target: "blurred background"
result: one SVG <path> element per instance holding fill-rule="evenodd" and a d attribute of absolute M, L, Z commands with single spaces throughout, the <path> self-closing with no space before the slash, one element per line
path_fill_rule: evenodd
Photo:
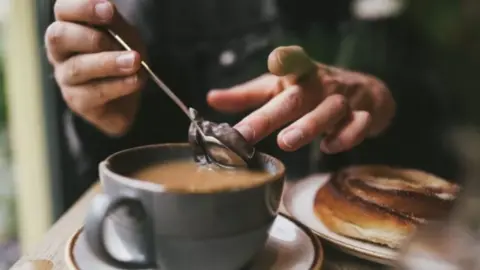
<path fill-rule="evenodd" d="M 412 165 L 420 167 L 450 179 L 456 177 L 454 157 L 445 152 L 444 157 L 426 162 L 423 153 L 430 151 L 426 145 L 415 145 L 417 137 L 426 137 L 440 141 L 449 130 L 457 126 L 480 123 L 480 91 L 477 80 L 480 67 L 480 0 L 424 0 L 420 1 L 386 0 L 359 0 L 349 2 L 349 12 L 345 17 L 334 40 L 326 40 L 322 34 L 328 26 L 313 25 L 307 29 L 302 37 L 285 35 L 284 44 L 301 44 L 314 57 L 320 61 L 372 73 L 388 82 L 399 104 L 399 121 L 406 121 L 396 132 L 397 136 L 404 136 L 404 149 Z M 68 184 L 74 177 L 71 171 L 72 165 L 65 150 L 65 139 L 62 130 L 62 113 L 65 107 L 52 77 L 52 71 L 44 56 L 43 35 L 46 28 L 53 19 L 52 8 L 53 1 L 41 0 L 0 0 L 0 269 L 8 269 L 21 253 L 33 248 L 48 229 L 79 196 L 68 190 Z M 290 8 L 294 9 L 304 1 L 291 1 Z M 296 19 L 292 18 L 287 24 L 295 25 Z M 309 16 L 316 16 L 314 8 Z M 449 144 L 439 144 L 448 149 Z"/>
<path fill-rule="evenodd" d="M 5 51 L 5 32 L 4 27 L 9 9 L 9 1 L 2 0 L 0 3 L 0 269 L 7 269 L 15 260 L 19 254 L 19 246 L 17 241 L 17 236 L 16 215 L 14 185 L 12 170 L 12 162 L 8 137 L 6 101 L 5 63 L 4 65 Z"/>

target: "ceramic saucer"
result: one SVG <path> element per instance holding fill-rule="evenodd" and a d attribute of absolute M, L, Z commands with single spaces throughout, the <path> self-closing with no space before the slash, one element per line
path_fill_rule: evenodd
<path fill-rule="evenodd" d="M 394 265 L 399 252 L 390 248 L 346 237 L 335 233 L 327 228 L 315 214 L 313 209 L 315 196 L 318 189 L 328 182 L 329 178 L 329 174 L 316 174 L 305 179 L 290 183 L 286 187 L 283 197 L 283 204 L 288 214 L 292 217 L 308 227 L 316 234 L 333 244 L 345 252 L 357 257 L 378 263 L 388 265 Z"/>
<path fill-rule="evenodd" d="M 323 249 L 317 237 L 312 234 L 310 230 L 294 220 L 280 214 L 275 221 L 270 233 L 267 243 L 265 247 L 245 270 L 266 270 L 270 269 L 279 270 L 283 269 L 288 270 L 296 269 L 303 270 L 307 269 L 314 270 L 320 270 L 323 262 Z M 70 239 L 66 248 L 66 260 L 70 270 L 119 270 L 100 261 L 90 250 L 85 241 L 83 230 L 79 229 Z M 117 237 L 115 244 L 115 250 L 112 252 L 121 259 L 129 259 L 133 256 L 127 252 L 122 242 Z M 110 231 L 109 226 L 107 221 L 106 230 Z M 114 241 L 116 235 L 112 235 L 112 241 Z"/>

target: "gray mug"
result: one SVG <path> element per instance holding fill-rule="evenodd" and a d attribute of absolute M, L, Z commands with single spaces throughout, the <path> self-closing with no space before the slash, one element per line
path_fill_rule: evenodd
<path fill-rule="evenodd" d="M 271 178 L 261 184 L 244 189 L 207 193 L 192 193 L 166 190 L 162 185 L 133 179 L 128 177 L 132 173 L 149 165 L 164 161 L 192 159 L 192 151 L 190 144 L 168 144 L 144 146 L 121 151 L 109 157 L 99 165 L 100 176 L 103 192 L 95 197 L 86 218 L 85 229 L 87 243 L 99 259 L 112 266 L 123 269 L 147 269 L 151 268 L 166 270 L 238 270 L 245 266 L 263 247 L 268 237 L 268 233 L 277 213 L 283 189 L 285 170 L 284 165 L 277 159 L 262 153 L 258 153 L 258 163 L 261 168 L 272 173 Z M 105 229 L 112 229 L 119 238 L 128 245 L 129 253 L 137 255 L 135 259 L 126 261 L 115 257 L 110 251 Z M 112 225 L 105 228 L 107 222 Z"/>

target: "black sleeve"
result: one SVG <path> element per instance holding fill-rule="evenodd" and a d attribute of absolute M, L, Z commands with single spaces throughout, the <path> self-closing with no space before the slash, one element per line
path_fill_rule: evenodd
<path fill-rule="evenodd" d="M 120 149 L 124 148 L 130 143 L 127 136 L 116 138 L 109 137 L 98 130 L 92 125 L 73 113 L 69 109 L 65 109 L 63 117 L 64 129 L 67 145 L 67 151 L 71 158 L 74 170 L 74 174 L 77 179 L 71 184 L 82 190 L 89 186 L 98 179 L 97 169 L 98 163 L 110 154 Z"/>

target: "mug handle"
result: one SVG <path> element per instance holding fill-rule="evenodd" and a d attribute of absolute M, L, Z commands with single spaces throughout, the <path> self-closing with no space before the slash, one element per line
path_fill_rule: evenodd
<path fill-rule="evenodd" d="M 86 241 L 89 246 L 97 257 L 107 263 L 114 267 L 126 269 L 147 269 L 156 267 L 156 259 L 153 250 L 152 245 L 145 244 L 146 252 L 141 258 L 135 260 L 127 261 L 116 259 L 108 250 L 105 244 L 105 237 L 104 232 L 105 222 L 109 215 L 117 209 L 123 206 L 136 209 L 141 209 L 145 214 L 145 210 L 140 201 L 134 198 L 126 196 L 120 196 L 112 198 L 106 194 L 97 194 L 93 200 L 87 215 L 84 230 L 85 228 Z M 152 237 L 143 237 L 146 241 Z M 143 234 L 149 233 L 144 230 L 143 229 Z"/>

